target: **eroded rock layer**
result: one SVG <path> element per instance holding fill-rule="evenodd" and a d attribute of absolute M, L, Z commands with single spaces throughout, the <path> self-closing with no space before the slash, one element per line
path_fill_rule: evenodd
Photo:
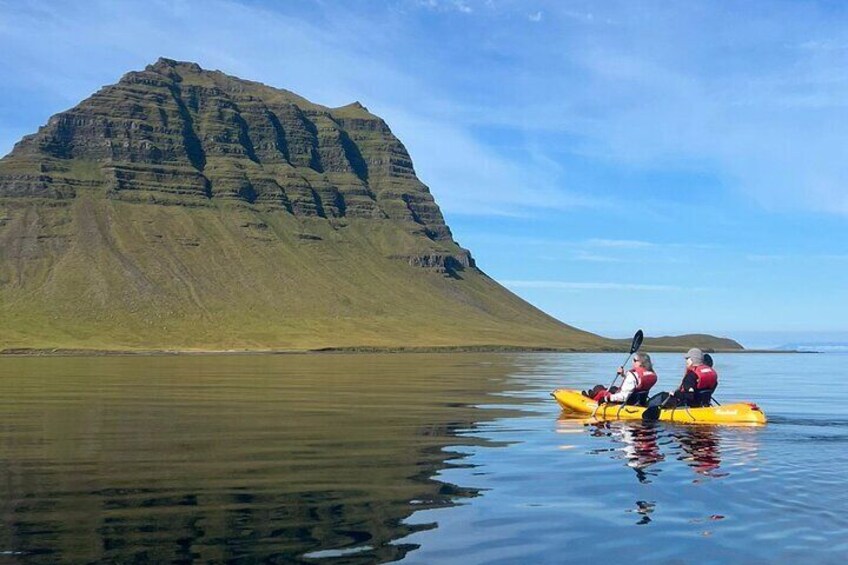
<path fill-rule="evenodd" d="M 74 108 L 51 118 L 46 126 L 19 142 L 0 170 L 0 196 L 72 198 L 81 187 L 103 187 L 111 198 L 165 203 L 203 205 L 215 199 L 235 199 L 304 216 L 409 219 L 422 225 L 431 239 L 449 239 L 451 235 L 427 187 L 416 178 L 409 154 L 383 120 L 371 114 L 359 102 L 335 110 L 313 104 L 290 92 L 204 70 L 195 64 L 162 59 L 142 71 L 128 73 L 116 84 L 104 88 Z"/>

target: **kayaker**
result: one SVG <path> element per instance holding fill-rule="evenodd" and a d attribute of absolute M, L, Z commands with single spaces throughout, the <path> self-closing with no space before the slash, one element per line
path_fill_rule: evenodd
<path fill-rule="evenodd" d="M 705 362 L 705 355 L 701 349 L 692 348 L 685 354 L 686 368 L 681 385 L 666 401 L 662 406 L 667 407 L 674 407 L 683 405 L 691 407 L 702 407 L 710 405 L 712 395 L 718 385 L 718 375 L 712 365 Z"/>
<path fill-rule="evenodd" d="M 597 386 L 586 396 L 590 396 L 597 402 L 640 404 L 644 405 L 650 390 L 656 383 L 658 378 L 653 369 L 651 358 L 647 353 L 635 353 L 633 360 L 633 366 L 626 372 L 623 367 L 619 367 L 618 374 L 625 376 L 621 388 L 612 387 L 608 392 L 603 386 Z"/>

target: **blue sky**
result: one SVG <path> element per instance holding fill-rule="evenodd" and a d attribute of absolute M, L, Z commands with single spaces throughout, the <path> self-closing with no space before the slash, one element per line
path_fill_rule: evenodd
<path fill-rule="evenodd" d="M 472 250 L 481 268 L 521 296 L 568 323 L 605 334 L 623 336 L 642 326 L 650 335 L 709 331 L 758 345 L 809 334 L 817 339 L 848 340 L 848 82 L 848 5 L 838 2 L 632 2 L 453 0 L 322 1 L 30 2 L 0 0 L 0 154 L 6 154 L 19 138 L 128 71 L 167 56 L 288 89 L 327 106 L 341 106 L 357 99 L 384 119 L 410 150 L 420 178 L 430 186 L 459 242 Z"/>

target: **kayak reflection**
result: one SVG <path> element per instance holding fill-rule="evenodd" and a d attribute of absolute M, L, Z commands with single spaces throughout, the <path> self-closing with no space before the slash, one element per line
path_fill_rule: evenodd
<path fill-rule="evenodd" d="M 759 445 L 763 428 L 753 427 L 699 425 L 695 426 L 658 422 L 628 421 L 600 421 L 563 412 L 558 419 L 558 433 L 579 434 L 589 438 L 587 447 L 587 455 L 603 455 L 622 462 L 634 472 L 639 483 L 648 484 L 656 481 L 662 470 L 671 471 L 671 465 L 678 461 L 684 464 L 694 475 L 693 482 L 697 483 L 706 480 L 723 479 L 742 467 L 758 470 L 760 464 Z"/>
<path fill-rule="evenodd" d="M 719 472 L 721 464 L 721 454 L 719 432 L 715 427 L 709 426 L 674 428 L 670 436 L 675 440 L 680 449 L 677 459 L 686 463 L 696 474 L 717 478 L 727 476 L 727 473 Z"/>
<path fill-rule="evenodd" d="M 615 458 L 623 459 L 626 465 L 635 472 L 637 480 L 641 483 L 651 483 L 661 470 L 658 464 L 668 457 L 684 462 L 696 475 L 714 478 L 726 477 L 728 473 L 720 471 L 722 463 L 721 432 L 717 426 L 685 426 L 671 425 L 658 422 L 628 421 L 600 421 L 585 418 L 577 419 L 562 415 L 559 420 L 561 425 L 573 425 L 580 423 L 591 436 L 599 438 L 609 438 L 612 443 L 589 450 L 593 454 L 616 454 Z"/>

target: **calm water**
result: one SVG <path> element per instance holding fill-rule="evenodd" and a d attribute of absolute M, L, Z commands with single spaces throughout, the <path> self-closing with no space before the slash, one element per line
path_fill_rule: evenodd
<path fill-rule="evenodd" d="M 766 428 L 584 423 L 563 415 L 548 393 L 556 387 L 583 388 L 609 380 L 622 355 L 548 354 L 432 354 L 428 355 L 312 355 L 212 357 L 0 358 L 0 560 L 25 563 L 84 562 L 243 562 L 364 563 L 400 560 L 410 563 L 552 563 L 621 557 L 648 562 L 845 562 L 848 551 L 848 390 L 842 381 L 847 355 L 716 355 L 722 378 L 719 400 L 756 400 L 771 418 Z M 670 388 L 681 372 L 679 355 L 658 355 L 659 387 Z"/>

